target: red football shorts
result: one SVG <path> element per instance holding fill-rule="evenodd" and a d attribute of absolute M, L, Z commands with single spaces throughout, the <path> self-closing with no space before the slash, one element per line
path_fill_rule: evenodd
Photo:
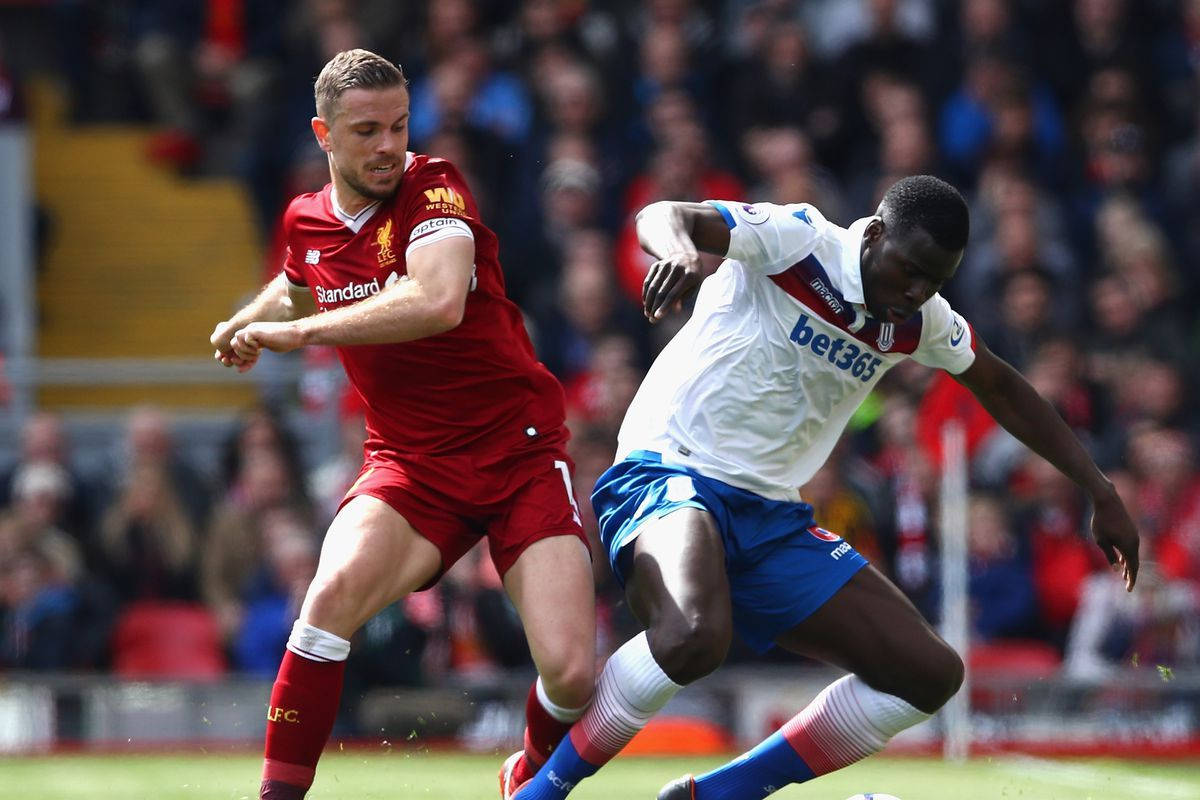
<path fill-rule="evenodd" d="M 399 453 L 382 449 L 369 450 L 358 477 L 340 505 L 361 494 L 378 498 L 392 507 L 441 552 L 442 574 L 486 535 L 493 562 L 502 577 L 526 548 L 536 541 L 558 535 L 574 535 L 586 544 L 571 482 L 573 464 L 558 441 L 496 454 L 427 455 Z"/>

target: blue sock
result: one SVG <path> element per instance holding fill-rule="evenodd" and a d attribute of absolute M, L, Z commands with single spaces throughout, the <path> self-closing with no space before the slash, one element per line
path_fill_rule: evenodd
<path fill-rule="evenodd" d="M 696 778 L 696 800 L 760 800 L 789 784 L 804 782 L 816 776 L 780 731 L 777 731 L 754 748 L 733 761 Z"/>
<path fill-rule="evenodd" d="M 514 800 L 562 800 L 579 782 L 597 772 L 600 767 L 584 760 L 578 753 L 568 734 L 555 749 L 533 778 L 514 796 Z"/>

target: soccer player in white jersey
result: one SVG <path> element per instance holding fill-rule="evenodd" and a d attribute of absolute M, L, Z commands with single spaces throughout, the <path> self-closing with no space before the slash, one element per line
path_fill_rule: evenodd
<path fill-rule="evenodd" d="M 907 357 L 951 372 L 1007 430 L 1075 481 L 1092 499 L 1094 540 L 1132 589 L 1138 572 L 1138 533 L 1115 490 L 1052 407 L 1014 369 L 991 353 L 966 321 L 937 292 L 960 262 L 968 237 L 968 209 L 957 189 L 931 175 L 901 179 L 888 190 L 877 212 L 842 229 L 809 205 L 659 202 L 644 209 L 637 218 L 640 244 L 657 259 L 644 283 L 644 312 L 655 323 L 701 280 L 698 250 L 727 258 L 701 287 L 692 317 L 658 357 L 632 403 L 620 432 L 617 461 L 597 482 L 593 498 L 611 563 L 646 631 L 617 649 L 601 673 L 593 703 L 535 776 L 511 794 L 519 800 L 558 799 L 612 758 L 677 690 L 718 668 L 735 629 L 757 650 L 777 646 L 848 670 L 775 733 L 743 756 L 705 775 L 684 777 L 663 787 L 658 800 L 754 800 L 853 763 L 879 750 L 898 732 L 928 718 L 960 688 L 964 664 L 897 588 L 839 536 L 819 528 L 797 491 L 824 462 L 856 407 L 889 368 Z"/>

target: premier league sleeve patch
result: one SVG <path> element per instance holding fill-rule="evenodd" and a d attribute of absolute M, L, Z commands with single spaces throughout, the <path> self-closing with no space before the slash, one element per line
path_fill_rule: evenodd
<path fill-rule="evenodd" d="M 739 218 L 750 224 L 760 224 L 767 221 L 770 217 L 770 213 L 769 209 L 759 205 L 745 204 L 740 204 L 734 207 Z"/>

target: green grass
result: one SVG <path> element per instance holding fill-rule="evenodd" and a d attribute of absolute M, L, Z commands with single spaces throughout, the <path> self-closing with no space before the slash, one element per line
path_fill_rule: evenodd
<path fill-rule="evenodd" d="M 1154 764 L 1108 760 L 1056 761 L 1011 758 L 979 759 L 959 768 L 932 760 L 876 758 L 806 785 L 787 787 L 776 798 L 840 800 L 861 791 L 884 791 L 908 800 L 975 800 L 979 798 L 1030 800 L 1193 800 L 1200 798 L 1200 764 Z M 260 759 L 241 751 L 189 756 L 90 755 L 0 759 L 0 800 L 255 800 Z M 328 754 L 323 760 L 309 800 L 425 799 L 430 800 L 496 800 L 495 772 L 501 757 L 396 750 L 390 752 L 354 751 Z M 572 794 L 572 800 L 652 800 L 662 784 L 687 771 L 699 771 L 716 763 L 710 759 L 619 759 Z"/>

